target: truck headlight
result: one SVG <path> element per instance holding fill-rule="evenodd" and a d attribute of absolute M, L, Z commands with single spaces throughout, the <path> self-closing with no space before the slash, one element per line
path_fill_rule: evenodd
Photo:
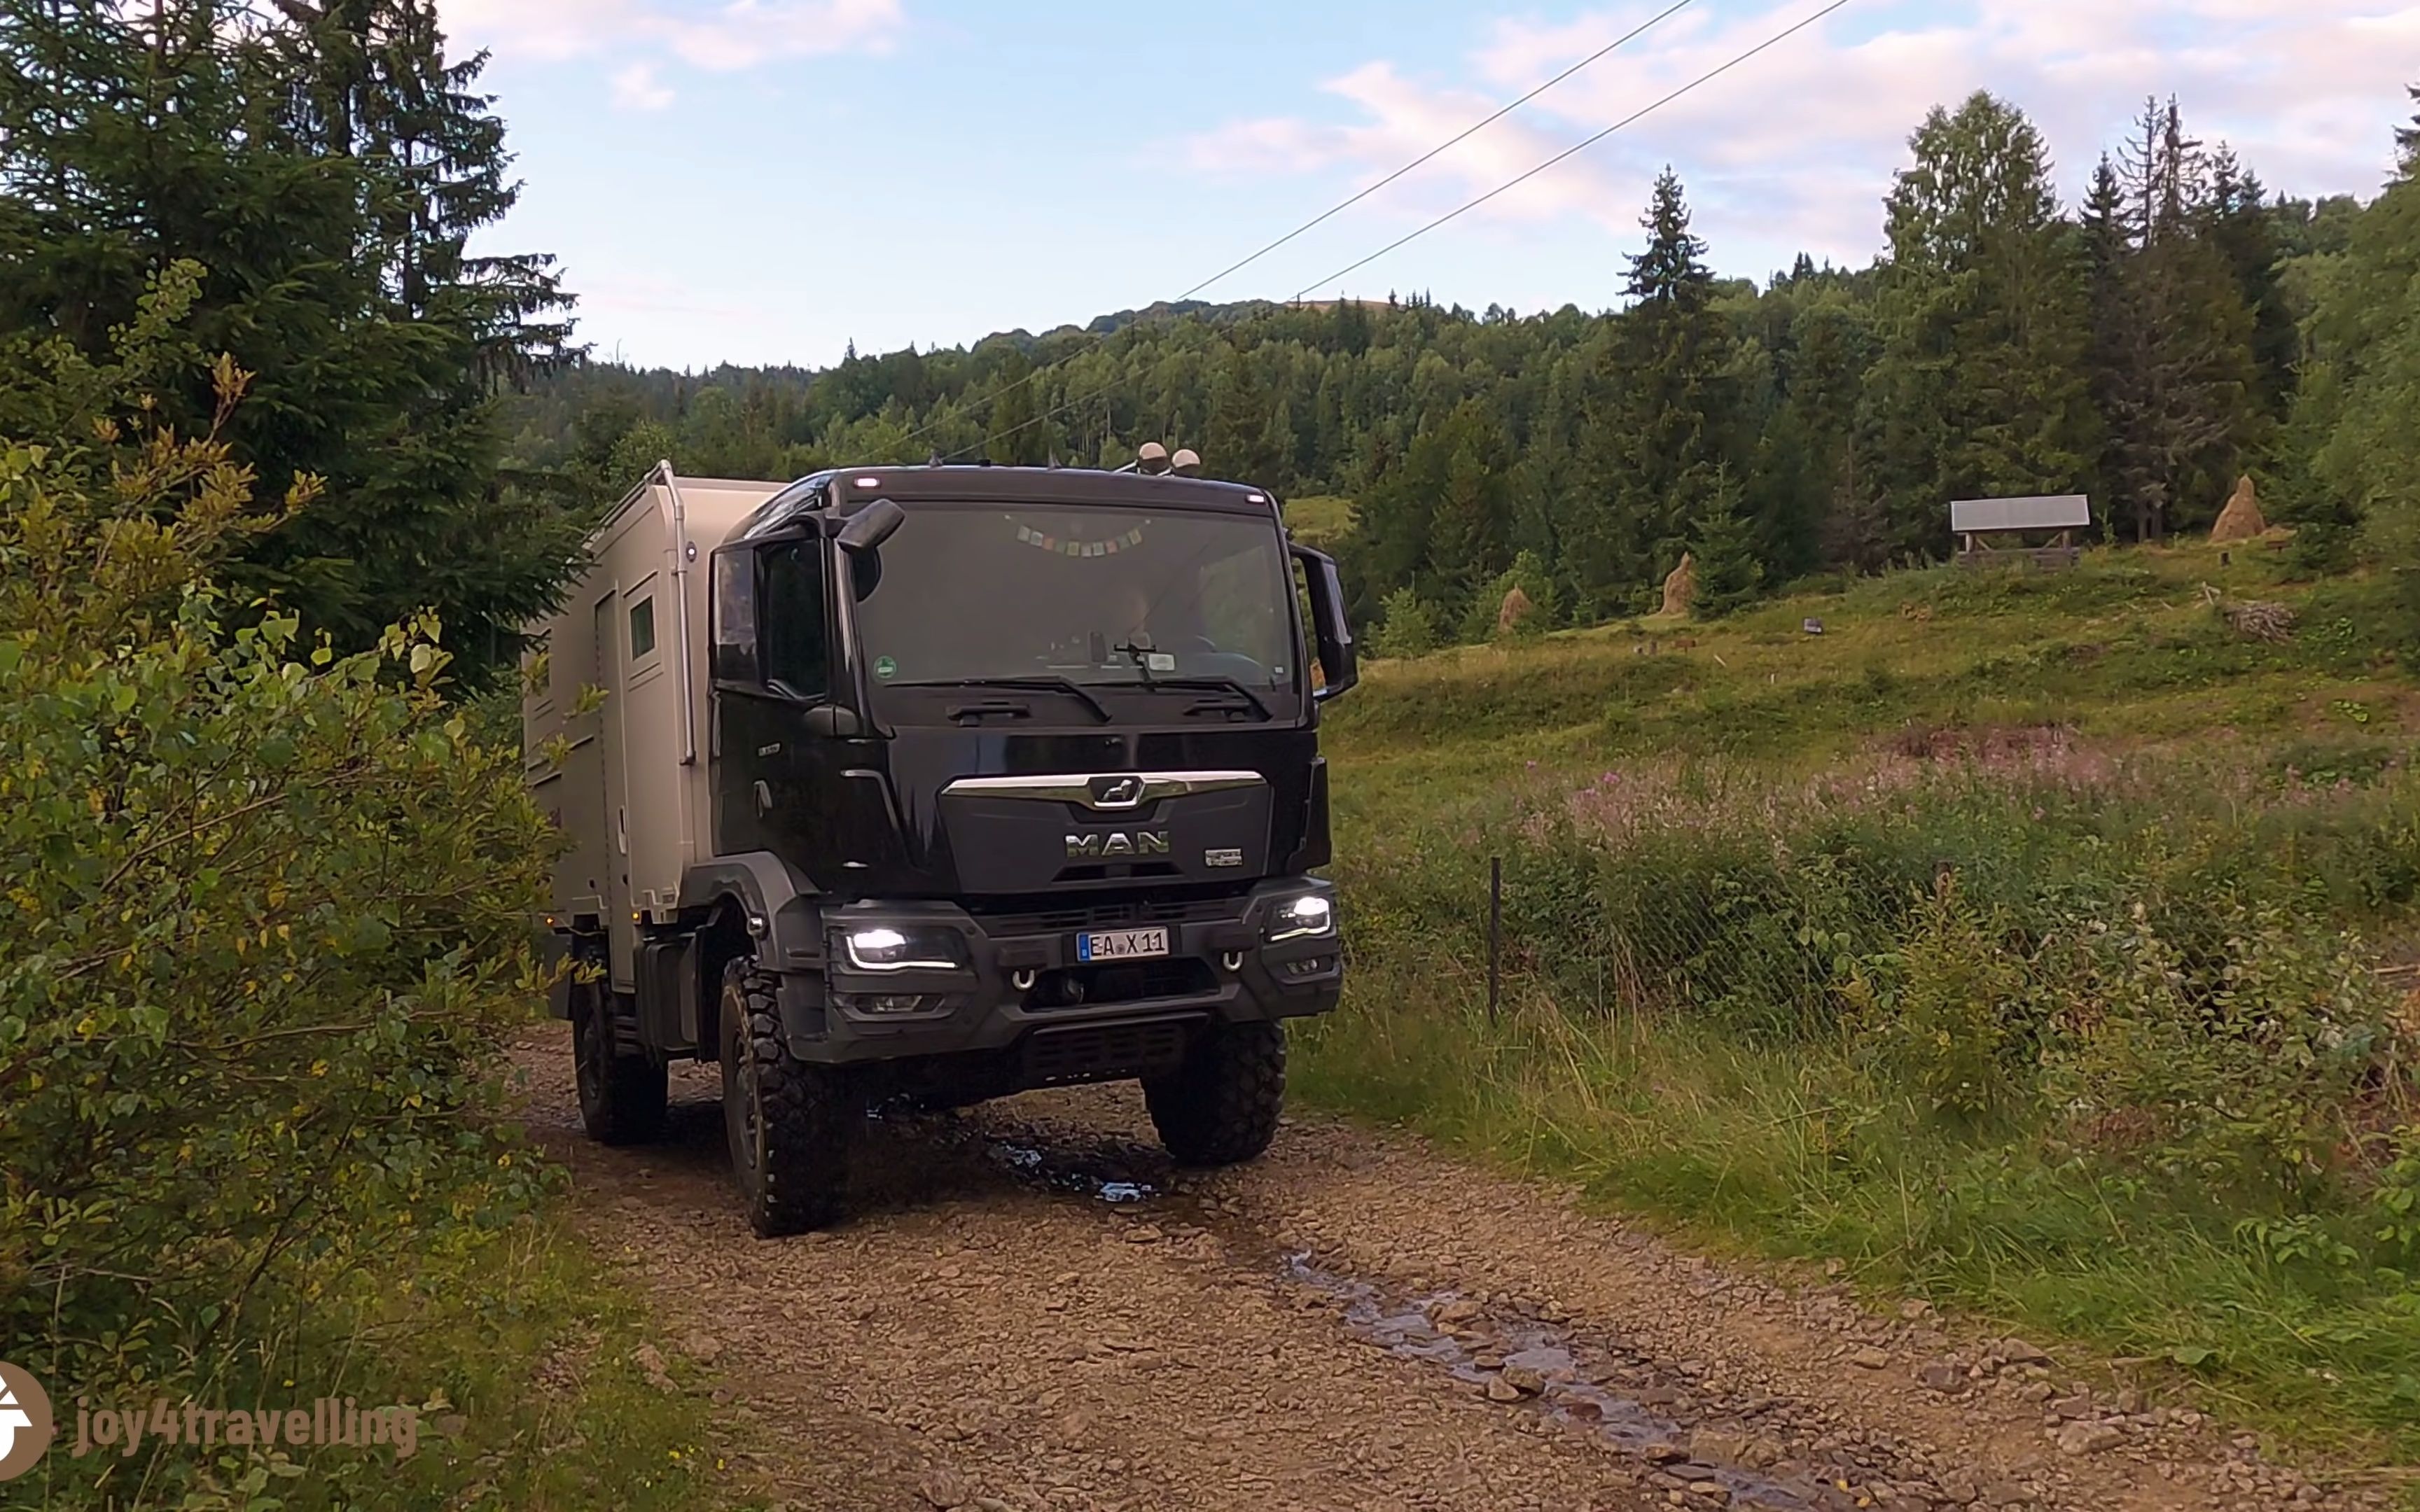
<path fill-rule="evenodd" d="M 1299 896 L 1280 904 L 1273 912 L 1264 929 L 1264 941 L 1272 944 L 1305 938 L 1326 937 L 1335 932 L 1333 901 L 1326 894 L 1312 893 Z"/>
<path fill-rule="evenodd" d="M 848 930 L 842 938 L 848 966 L 861 971 L 890 972 L 915 970 L 955 970 L 962 964 L 956 935 L 947 931 L 918 930 L 912 933 L 890 926 L 868 926 Z"/>

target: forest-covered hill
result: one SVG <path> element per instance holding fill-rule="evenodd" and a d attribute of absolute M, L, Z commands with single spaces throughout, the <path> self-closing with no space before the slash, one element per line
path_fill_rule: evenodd
<path fill-rule="evenodd" d="M 1667 174 L 1644 214 L 1645 247 L 1606 272 L 1603 310 L 1469 311 L 1414 295 L 1328 306 L 1161 305 L 1035 336 L 1012 332 L 960 348 L 850 355 L 828 370 L 721 368 L 695 375 L 584 364 L 525 397 L 512 422 L 523 473 L 605 497 L 662 454 L 691 471 L 782 477 L 852 461 L 952 459 L 1119 465 L 1150 438 L 1201 449 L 1213 471 L 1295 493 L 1350 497 L 1360 521 L 1344 552 L 1362 617 L 1388 603 L 1446 627 L 1487 625 L 1510 579 L 1573 623 L 1639 611 L 1683 551 L 1696 553 L 1706 608 L 1718 612 L 1816 569 L 1864 568 L 1946 549 L 1948 499 L 2007 493 L 2089 491 L 2115 539 L 2152 538 L 2210 524 L 2242 471 L 2257 474 L 2271 514 L 2304 524 L 2306 550 L 2341 554 L 2380 499 L 2409 500 L 2420 471 L 2379 399 L 2412 328 L 2396 272 L 2414 256 L 2408 181 L 2373 205 L 2276 197 L 2228 148 L 2196 142 L 2174 105 L 2155 102 L 2102 161 L 2084 204 L 2060 204 L 2046 143 L 2015 105 L 1981 95 L 1930 115 L 1911 137 L 1911 162 L 1882 193 L 1890 247 L 1864 270 L 1798 264 L 1761 285 L 1714 277 L 1678 178 Z"/>

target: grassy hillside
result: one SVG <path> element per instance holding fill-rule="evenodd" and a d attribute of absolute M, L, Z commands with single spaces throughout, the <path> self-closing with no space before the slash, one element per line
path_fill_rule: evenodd
<path fill-rule="evenodd" d="M 1565 1178 L 1721 1245 L 1845 1262 L 1857 1276 L 2164 1362 L 2176 1385 L 2363 1457 L 2420 1458 L 2420 1139 L 2408 946 L 2420 927 L 2420 780 L 2405 764 L 2420 702 L 2372 631 L 2375 582 L 2298 580 L 2276 549 L 2097 552 L 2072 574 L 1976 575 L 1948 567 L 1841 583 L 1714 625 L 1651 621 L 1376 665 L 1328 733 L 1357 976 L 1344 1011 L 1304 1038 L 1300 1079 L 1311 1095 Z M 1487 857 L 1505 860 L 1505 1012 L 1484 1016 Z M 2283 641 L 2243 634 L 2223 610 L 2250 602 L 2288 605 L 2296 627 Z"/>
<path fill-rule="evenodd" d="M 1330 549 L 1354 529 L 1356 509 L 1351 499 L 1336 496 L 1310 496 L 1284 501 L 1283 511 L 1288 529 L 1296 541 L 1322 549 Z"/>

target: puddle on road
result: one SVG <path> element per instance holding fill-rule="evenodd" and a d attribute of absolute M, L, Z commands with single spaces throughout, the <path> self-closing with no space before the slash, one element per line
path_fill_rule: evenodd
<path fill-rule="evenodd" d="M 1145 1178 L 1136 1167 L 1144 1163 L 1101 1149 L 1050 1149 L 1011 1141 L 994 1139 L 986 1145 L 988 1157 L 1023 1180 L 1113 1205 L 1138 1204 L 1161 1196 L 1161 1185 Z"/>
<path fill-rule="evenodd" d="M 1368 1283 L 1319 1270 L 1302 1254 L 1286 1260 L 1289 1278 L 1342 1304 L 1347 1332 L 1397 1356 L 1440 1367 L 1457 1381 L 1483 1389 L 1493 1382 L 1517 1382 L 1536 1388 L 1503 1405 L 1539 1412 L 1555 1422 L 1612 1443 L 1684 1483 L 1717 1482 L 1730 1492 L 1732 1504 L 1792 1512 L 1810 1512 L 1812 1487 L 1801 1487 L 1741 1467 L 1703 1464 L 1687 1456 L 1688 1429 L 1604 1384 L 1615 1372 L 1587 1358 L 1565 1332 L 1547 1324 L 1476 1312 L 1464 1337 L 1438 1325 L 1437 1311 L 1463 1302 L 1455 1292 L 1418 1297 L 1388 1297 Z"/>
<path fill-rule="evenodd" d="M 1714 1464 L 1693 1458 L 1688 1448 L 1697 1419 L 1685 1404 L 1675 1414 L 1658 1410 L 1684 1399 L 1658 1383 L 1633 1385 L 1647 1364 L 1618 1350 L 1590 1349 L 1562 1327 L 1475 1305 L 1456 1293 L 1390 1294 L 1367 1282 L 1317 1268 L 1307 1254 L 1287 1254 L 1174 1179 L 1165 1156 L 1150 1147 L 1116 1140 L 1063 1144 L 1019 1130 L 981 1135 L 976 1148 L 991 1165 L 1022 1184 L 1111 1207 L 1172 1204 L 1203 1227 L 1225 1235 L 1233 1257 L 1246 1264 L 1275 1263 L 1289 1280 L 1338 1303 L 1348 1333 L 1400 1358 L 1419 1362 L 1483 1392 L 1495 1382 L 1501 1406 L 1540 1414 L 1568 1430 L 1595 1436 L 1658 1474 L 1661 1487 L 1719 1484 L 1731 1505 L 1777 1512 L 1818 1512 L 1828 1504 L 1849 1504 L 1796 1473 L 1811 1468 L 1795 1463 L 1769 1472 L 1732 1463 Z M 1731 1437 L 1757 1438 L 1753 1421 L 1761 1409 L 1751 1405 L 1742 1413 L 1722 1412 L 1706 1426 Z M 1514 1400 L 1500 1400 L 1508 1386 L 1528 1387 Z M 1689 1505 L 1711 1504 L 1692 1496 Z"/>

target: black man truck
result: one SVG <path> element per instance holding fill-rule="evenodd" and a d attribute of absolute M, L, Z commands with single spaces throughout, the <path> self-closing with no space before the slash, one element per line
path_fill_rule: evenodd
<path fill-rule="evenodd" d="M 1317 733 L 1321 704 L 1355 685 L 1355 653 L 1334 562 L 1290 540 L 1268 490 L 1183 474 L 1154 446 L 1138 471 L 935 466 L 836 470 L 786 485 L 683 478 L 662 464 L 604 522 L 559 613 L 534 627 L 523 713 L 528 782 L 564 835 L 547 925 L 565 969 L 551 1006 L 571 1026 L 580 1111 L 592 1138 L 637 1144 L 660 1134 L 672 1061 L 718 1061 L 730 1158 L 754 1229 L 768 1238 L 829 1224 L 841 1213 L 855 1128 L 871 1107 L 962 1105 L 1028 1088 L 1135 1078 L 1171 1155 L 1194 1165 L 1251 1160 L 1272 1140 L 1284 1090 L 1284 1020 L 1332 1010 L 1343 977 L 1336 895 L 1315 872 L 1330 859 L 1328 788 Z"/>

